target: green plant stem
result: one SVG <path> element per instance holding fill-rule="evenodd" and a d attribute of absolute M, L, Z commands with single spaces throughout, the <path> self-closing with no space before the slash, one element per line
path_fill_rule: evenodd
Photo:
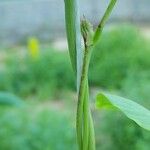
<path fill-rule="evenodd" d="M 89 124 L 90 126 L 89 131 L 90 129 L 89 134 L 90 132 L 89 137 L 89 149 L 87 150 L 95 150 L 96 149 L 95 144 L 95 134 L 93 121 L 90 109 L 89 112 L 89 119 L 90 117 L 89 122 L 90 120 Z"/>
<path fill-rule="evenodd" d="M 93 38 L 93 29 L 89 23 L 85 21 L 84 20 L 82 25 L 81 23 L 82 30 L 81 31 L 80 24 L 80 19 L 79 8 L 78 4 L 79 0 L 64 0 L 65 2 L 65 12 L 67 35 L 69 51 L 72 64 L 74 70 L 77 74 L 77 87 L 78 99 L 77 114 L 76 121 L 77 137 L 79 148 L 79 150 L 95 150 L 95 139 L 93 122 L 91 113 L 89 105 L 89 97 L 88 76 L 88 71 L 90 59 L 93 47 L 95 46 L 95 44 L 98 40 L 101 34 L 106 21 L 108 18 L 117 0 L 111 0 L 109 5 L 102 19 L 95 32 Z M 85 48 L 84 54 L 83 56 L 83 52 L 81 48 L 81 38 L 80 40 L 81 32 L 84 40 Z"/>
<path fill-rule="evenodd" d="M 83 128 L 82 130 L 83 126 L 83 121 L 87 122 L 88 118 L 87 117 L 83 119 L 83 109 L 85 96 L 86 92 L 86 88 L 88 79 L 88 72 L 89 64 L 90 60 L 91 52 L 90 48 L 86 48 L 84 53 L 83 64 L 82 70 L 81 81 L 79 90 L 78 99 L 77 113 L 76 124 L 77 132 L 77 136 L 79 148 L 81 150 L 83 150 Z M 87 132 L 86 130 L 86 134 L 88 134 Z M 87 126 L 84 127 L 87 128 Z M 86 112 L 88 111 L 87 109 Z M 87 142 L 86 139 L 85 141 Z M 87 98 L 86 99 L 87 101 Z M 86 114 L 87 116 L 87 113 Z"/>
<path fill-rule="evenodd" d="M 99 40 L 102 32 L 105 24 L 109 17 L 117 1 L 118 0 L 111 0 L 104 14 L 104 15 L 101 20 L 98 26 L 94 35 L 94 44 Z"/>
<path fill-rule="evenodd" d="M 83 130 L 83 150 L 88 150 L 89 135 L 89 108 L 90 110 L 89 105 L 89 92 L 88 81 L 86 81 L 86 86 L 84 99 L 83 112 L 83 120 L 84 118 L 83 123 L 84 121 L 83 126 L 84 129 Z"/>
<path fill-rule="evenodd" d="M 83 114 L 84 120 L 84 124 L 83 139 L 83 150 L 95 150 L 95 136 L 93 122 L 91 113 L 90 109 L 89 100 L 89 90 L 88 81 L 87 81 L 85 94 L 84 105 L 84 116 Z"/>
<path fill-rule="evenodd" d="M 80 150 L 95 150 L 95 138 L 93 122 L 90 109 L 89 102 L 89 95 L 88 78 L 88 71 L 90 59 L 92 51 L 92 49 L 89 45 L 89 47 L 85 48 L 85 50 L 83 62 L 82 72 L 80 88 L 78 98 L 77 118 L 77 136 L 79 147 Z"/>
<path fill-rule="evenodd" d="M 117 0 L 111 0 L 109 5 L 99 25 L 98 26 L 93 38 L 94 39 L 90 39 L 91 37 L 88 26 L 85 25 L 89 25 L 85 23 L 82 27 L 84 43 L 85 45 L 85 49 L 84 53 L 82 69 L 81 76 L 81 80 L 79 90 L 78 98 L 77 115 L 76 121 L 77 135 L 79 150 L 95 150 L 95 138 L 93 122 L 89 106 L 89 99 L 88 80 L 88 71 L 90 59 L 93 48 L 93 44 L 95 45 L 98 40 L 100 37 L 105 24 L 115 4 Z"/>

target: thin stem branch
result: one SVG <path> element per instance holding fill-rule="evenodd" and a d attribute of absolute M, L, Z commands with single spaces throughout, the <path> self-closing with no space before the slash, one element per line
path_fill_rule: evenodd
<path fill-rule="evenodd" d="M 111 0 L 104 14 L 104 15 L 101 20 L 95 32 L 94 37 L 94 44 L 98 41 L 100 37 L 103 30 L 104 26 L 110 15 L 117 1 L 118 0 Z"/>

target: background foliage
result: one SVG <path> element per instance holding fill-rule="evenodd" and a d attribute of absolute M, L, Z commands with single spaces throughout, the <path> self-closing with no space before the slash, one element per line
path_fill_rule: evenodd
<path fill-rule="evenodd" d="M 0 145 L 0 149 L 3 150 L 34 150 L 32 149 L 41 150 L 52 150 L 50 149 L 57 150 L 68 150 L 71 148 L 70 147 L 74 150 L 76 149 L 75 138 L 75 130 L 73 126 L 69 120 L 69 116 L 64 112 L 63 111 L 60 115 L 58 112 L 50 110 L 44 110 L 45 108 L 39 110 L 39 108 L 34 106 L 34 110 L 30 107 L 25 108 L 22 110 L 8 107 L 4 108 L 0 107 L 0 117 L 1 115 L 0 122 L 0 140 L 1 138 Z"/>
<path fill-rule="evenodd" d="M 12 107 L 5 108 L 1 106 L 0 111 L 0 139 L 2 139 L 0 143 L 0 149 L 11 150 L 26 150 L 35 149 L 40 150 L 44 147 L 47 149 L 66 150 L 71 148 L 76 150 L 76 144 L 74 140 L 74 126 L 70 117 L 75 107 L 73 100 L 66 98 L 66 94 L 75 92 L 74 77 L 73 72 L 70 65 L 68 53 L 64 51 L 61 52 L 56 50 L 51 47 L 46 48 L 41 46 L 38 58 L 33 59 L 27 49 L 28 48 L 24 48 L 23 55 L 21 50 L 8 49 L 4 51 L 8 54 L 3 60 L 0 67 L 0 91 L 7 91 L 15 94 L 23 99 L 28 100 L 29 105 L 32 99 L 39 100 L 34 106 L 34 110 L 31 103 L 31 107 L 27 106 L 23 109 Z M 138 29 L 132 26 L 123 25 L 121 26 L 114 26 L 105 31 L 100 41 L 95 48 L 90 67 L 89 77 L 92 88 L 92 91 L 98 88 L 106 91 L 111 90 L 139 102 L 148 108 L 150 108 L 150 97 L 149 93 L 150 89 L 150 41 L 142 35 Z M 98 117 L 95 113 L 96 138 L 98 149 L 106 150 L 110 149 L 115 150 L 123 149 L 124 150 L 149 150 L 150 144 L 150 134 L 144 130 L 139 128 L 136 124 L 128 120 L 121 114 L 102 111 Z M 58 105 L 66 103 L 66 107 L 62 109 L 68 110 L 68 113 L 62 113 L 61 108 L 59 112 L 47 110 L 44 110 L 46 107 L 38 106 L 50 99 L 57 100 L 60 98 L 66 101 L 61 100 Z M 56 101 L 51 101 L 49 105 L 50 105 Z M 9 101 L 8 96 L 7 99 Z"/>

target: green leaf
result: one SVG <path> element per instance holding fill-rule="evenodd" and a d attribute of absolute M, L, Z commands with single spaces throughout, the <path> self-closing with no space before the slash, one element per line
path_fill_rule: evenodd
<path fill-rule="evenodd" d="M 81 74 L 82 65 L 83 57 L 83 52 L 81 46 L 81 34 L 80 23 L 80 19 L 79 4 L 79 0 L 64 0 L 65 4 L 65 11 L 66 29 L 68 42 L 68 46 L 71 60 L 73 68 L 77 74 L 77 88 L 79 89 Z"/>
<path fill-rule="evenodd" d="M 116 108 L 120 110 L 130 119 L 136 122 L 137 124 L 145 129 L 150 130 L 150 111 L 142 106 L 128 99 L 123 98 L 118 96 L 107 94 L 103 94 L 101 93 L 97 95 L 96 104 L 97 107 L 100 108 Z"/>

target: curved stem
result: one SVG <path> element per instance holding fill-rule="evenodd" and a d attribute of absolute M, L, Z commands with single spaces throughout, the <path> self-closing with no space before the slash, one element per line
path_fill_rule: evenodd
<path fill-rule="evenodd" d="M 117 1 L 118 0 L 111 0 L 104 14 L 104 15 L 101 20 L 98 26 L 94 35 L 94 44 L 98 41 L 100 37 L 103 30 L 104 26 L 110 15 Z"/>

